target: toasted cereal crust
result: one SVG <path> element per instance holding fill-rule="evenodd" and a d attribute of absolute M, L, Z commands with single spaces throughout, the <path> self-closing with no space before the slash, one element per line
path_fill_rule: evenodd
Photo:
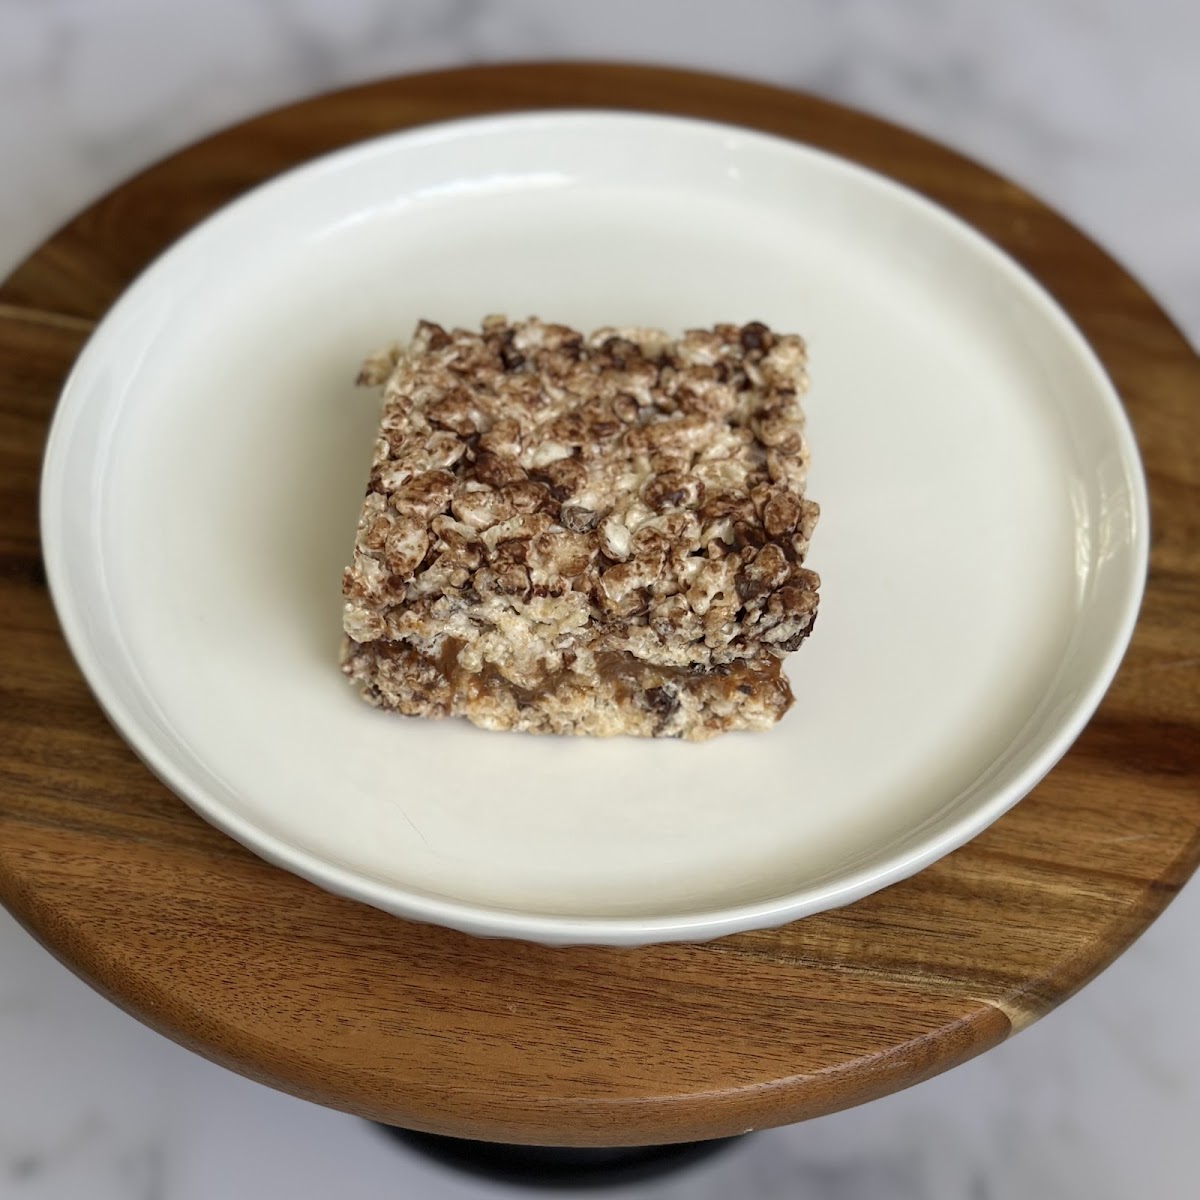
<path fill-rule="evenodd" d="M 795 335 L 776 335 L 761 323 L 689 331 L 676 340 L 657 330 L 605 328 L 586 336 L 561 325 L 490 317 L 478 333 L 420 322 L 410 345 L 368 359 L 359 382 L 383 387 L 382 416 L 352 562 L 346 570 L 343 669 L 372 703 L 417 717 L 459 715 L 487 728 L 536 732 L 670 736 L 699 740 L 726 730 L 772 726 L 792 702 L 779 662 L 810 633 L 817 609 L 819 578 L 802 565 L 819 511 L 804 495 L 807 457 L 799 399 L 806 386 L 804 342 Z"/>

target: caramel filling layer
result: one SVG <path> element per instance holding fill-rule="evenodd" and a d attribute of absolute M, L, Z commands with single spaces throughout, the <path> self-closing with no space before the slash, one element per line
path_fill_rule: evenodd
<path fill-rule="evenodd" d="M 518 686 L 491 663 L 479 671 L 468 671 L 457 660 L 465 643 L 459 639 L 446 638 L 437 656 L 420 655 L 411 645 L 384 640 L 364 644 L 362 649 L 384 660 L 400 660 L 426 677 L 435 673 L 449 692 L 474 698 L 488 692 L 507 692 L 524 707 L 558 692 L 563 686 L 585 687 L 599 685 L 620 704 L 633 705 L 657 713 L 666 721 L 679 706 L 679 696 L 684 693 L 700 694 L 707 700 L 729 703 L 767 690 L 783 697 L 785 710 L 793 700 L 779 657 L 765 650 L 754 657 L 711 668 L 680 667 L 650 663 L 625 651 L 605 651 L 595 654 L 596 674 L 587 676 L 568 667 L 544 674 L 533 686 Z"/>

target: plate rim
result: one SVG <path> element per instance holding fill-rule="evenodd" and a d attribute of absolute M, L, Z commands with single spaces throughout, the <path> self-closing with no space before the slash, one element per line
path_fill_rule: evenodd
<path fill-rule="evenodd" d="M 222 205 L 171 242 L 135 276 L 107 309 L 76 359 L 60 391 L 43 454 L 39 496 L 39 525 L 50 595 L 67 643 L 93 694 L 119 735 L 151 772 L 198 815 L 264 859 L 323 888 L 405 918 L 438 924 L 482 937 L 513 937 L 545 944 L 634 945 L 703 940 L 749 929 L 769 928 L 853 902 L 912 875 L 970 841 L 1026 796 L 1072 746 L 1103 700 L 1133 637 L 1145 588 L 1149 553 L 1149 502 L 1144 469 L 1128 413 L 1096 351 L 1065 308 L 1033 272 L 968 221 L 914 187 L 863 163 L 805 141 L 730 122 L 642 110 L 566 106 L 458 117 L 421 124 L 362 139 L 289 167 Z M 94 653 L 79 616 L 79 601 L 67 586 L 64 556 L 49 531 L 61 528 L 64 488 L 55 486 L 69 442 L 70 424 L 87 395 L 82 389 L 96 349 L 127 307 L 203 232 L 298 178 L 335 171 L 358 158 L 368 158 L 400 143 L 419 145 L 478 130 L 491 133 L 576 122 L 581 119 L 692 127 L 772 145 L 779 150 L 821 160 L 825 168 L 869 182 L 946 224 L 1037 300 L 1040 318 L 1049 318 L 1076 354 L 1103 402 L 1120 451 L 1135 527 L 1130 544 L 1136 575 L 1126 580 L 1116 635 L 1089 673 L 1091 680 L 1056 734 L 1007 787 L 969 809 L 932 840 L 882 867 L 853 868 L 838 883 L 806 887 L 763 901 L 680 914 L 620 916 L 552 915 L 433 896 L 349 870 L 264 830 L 228 808 L 161 751 L 156 739 L 126 707 Z"/>

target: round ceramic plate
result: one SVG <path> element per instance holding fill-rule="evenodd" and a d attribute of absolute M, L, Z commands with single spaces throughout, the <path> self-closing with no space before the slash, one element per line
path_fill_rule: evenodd
<path fill-rule="evenodd" d="M 119 299 L 79 358 L 54 419 L 42 483 L 45 554 L 55 601 L 75 655 L 111 718 L 150 767 L 202 815 L 263 856 L 326 887 L 396 913 L 480 933 L 555 942 L 647 943 L 775 924 L 851 901 L 911 873 L 968 840 L 1017 802 L 1064 753 L 1100 700 L 1133 630 L 1147 559 L 1147 504 L 1136 448 L 1115 393 L 1081 336 L 1041 288 L 993 246 L 942 210 L 882 177 L 800 145 L 721 125 L 626 114 L 556 112 L 436 125 L 362 144 L 285 175 L 220 211 L 168 251 Z M 810 341 L 810 494 L 824 509 L 808 561 L 823 577 L 821 619 L 813 636 L 786 664 L 797 702 L 776 730 L 704 743 L 536 738 L 398 718 L 366 707 L 338 672 L 341 567 L 348 561 L 378 411 L 375 397 L 352 386 L 360 359 L 425 318 L 469 326 L 495 311 L 574 323 L 683 327 L 759 319 Z"/>

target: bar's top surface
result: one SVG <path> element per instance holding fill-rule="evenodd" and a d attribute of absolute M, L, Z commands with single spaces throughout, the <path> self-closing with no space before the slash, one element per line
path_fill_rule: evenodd
<path fill-rule="evenodd" d="M 804 343 L 796 335 L 776 335 L 759 323 L 688 332 L 675 341 L 659 331 L 602 329 L 586 337 L 564 326 L 529 320 L 511 324 L 497 316 L 477 334 L 422 322 L 408 350 L 382 353 L 364 366 L 363 383 L 384 384 L 383 416 L 352 564 L 345 575 L 346 631 L 357 642 L 400 639 L 432 655 L 448 636 L 470 644 L 467 654 L 497 664 L 522 687 L 563 668 L 563 651 L 602 636 L 601 650 L 626 650 L 644 661 L 681 667 L 727 663 L 768 649 L 780 656 L 798 645 L 813 622 L 819 579 L 801 565 L 819 509 L 803 495 L 807 456 L 799 398 L 806 384 Z M 515 645 L 506 613 L 525 617 L 523 644 Z M 480 622 L 492 632 L 477 640 Z"/>

